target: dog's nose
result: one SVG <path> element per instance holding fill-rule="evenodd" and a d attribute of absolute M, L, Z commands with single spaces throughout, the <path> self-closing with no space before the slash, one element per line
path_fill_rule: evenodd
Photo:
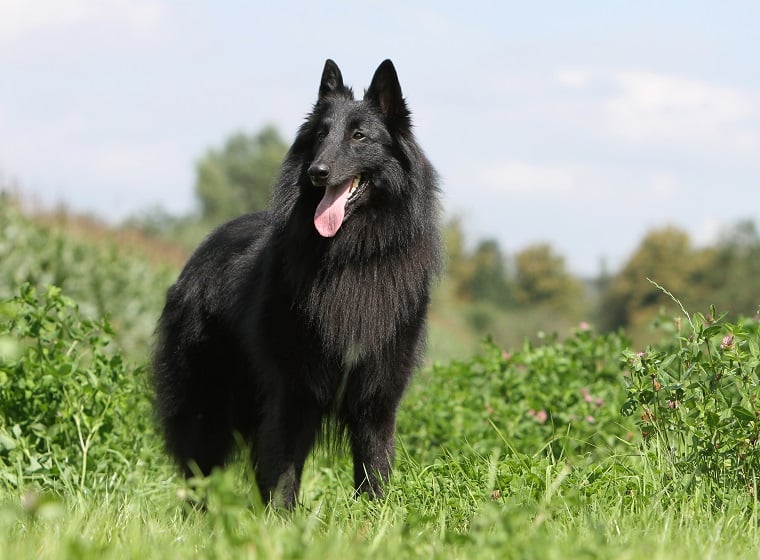
<path fill-rule="evenodd" d="M 321 186 L 325 184 L 329 175 L 330 168 L 327 164 L 323 163 L 314 163 L 308 168 L 308 173 L 313 184 L 317 186 Z"/>

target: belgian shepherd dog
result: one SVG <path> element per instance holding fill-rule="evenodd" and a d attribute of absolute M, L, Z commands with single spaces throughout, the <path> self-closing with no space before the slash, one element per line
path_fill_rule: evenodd
<path fill-rule="evenodd" d="M 296 504 L 304 462 L 321 435 L 333 433 L 351 446 L 356 491 L 380 497 L 394 460 L 395 424 L 398 405 L 424 350 L 426 317 L 431 286 L 441 264 L 437 175 L 413 136 L 409 111 L 391 60 L 380 64 L 361 100 L 355 99 L 333 60 L 326 60 L 315 106 L 302 124 L 280 170 L 268 211 L 246 214 L 219 227 L 200 244 L 169 291 L 157 329 L 153 366 L 156 407 L 167 449 L 187 476 L 198 470 L 205 475 L 228 460 L 240 435 L 249 445 L 258 486 L 264 500 L 292 510 Z"/>

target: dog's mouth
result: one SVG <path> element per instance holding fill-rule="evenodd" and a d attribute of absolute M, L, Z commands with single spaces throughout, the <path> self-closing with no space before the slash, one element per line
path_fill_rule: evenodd
<path fill-rule="evenodd" d="M 314 224 L 321 237 L 334 237 L 341 226 L 348 213 L 351 204 L 356 201 L 366 189 L 369 183 L 367 178 L 363 179 L 361 175 L 357 175 L 340 184 L 325 187 L 325 193 L 316 210 L 314 218 Z"/>

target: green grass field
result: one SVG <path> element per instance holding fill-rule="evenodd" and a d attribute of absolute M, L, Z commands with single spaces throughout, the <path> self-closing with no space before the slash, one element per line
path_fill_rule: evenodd
<path fill-rule="evenodd" d="M 756 472 L 760 469 L 760 328 L 757 318 L 728 323 L 716 313 L 688 314 L 664 321 L 660 345 L 634 349 L 622 333 L 601 334 L 583 326 L 557 337 L 549 334 L 506 350 L 486 341 L 476 356 L 450 360 L 473 345 L 469 338 L 445 341 L 456 322 L 455 309 L 438 316 L 432 331 L 439 358 L 419 372 L 399 411 L 397 465 L 384 499 L 354 498 L 347 454 L 318 452 L 307 465 L 298 510 L 288 513 L 265 509 L 257 497 L 250 470 L 240 461 L 204 480 L 182 482 L 162 450 L 152 417 L 145 348 L 170 271 L 145 264 L 137 255 L 97 249 L 62 238 L 58 246 L 44 241 L 49 232 L 28 229 L 18 218 L 3 216 L 4 240 L 15 234 L 16 248 L 0 243 L 5 286 L 0 303 L 0 559 L 39 558 L 308 558 L 312 559 L 423 558 L 626 558 L 760 558 Z M 125 309 L 100 308 L 86 298 L 93 292 Z M 102 268 L 97 275 L 75 273 L 92 269 L 96 261 Z M 113 326 L 99 317 L 104 312 L 113 316 Z M 64 289 L 48 286 L 57 277 Z"/>

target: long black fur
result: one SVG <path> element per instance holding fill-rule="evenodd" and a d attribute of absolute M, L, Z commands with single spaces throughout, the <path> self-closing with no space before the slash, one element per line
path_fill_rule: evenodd
<path fill-rule="evenodd" d="M 355 100 L 334 62 L 326 61 L 317 100 L 284 160 L 268 211 L 244 215 L 218 228 L 199 246 L 168 293 L 166 304 L 159 322 L 153 364 L 157 411 L 168 450 L 189 477 L 195 464 L 205 475 L 231 457 L 237 432 L 249 442 L 259 490 L 268 501 L 276 497 L 288 509 L 296 504 L 303 465 L 326 421 L 346 434 L 353 455 L 355 489 L 380 496 L 394 459 L 395 411 L 423 351 L 431 283 L 440 268 L 441 252 L 438 225 L 439 206 L 436 173 L 413 137 L 409 113 L 392 63 L 388 59 L 379 66 L 362 100 Z M 314 226 L 314 213 L 328 185 L 340 184 L 358 174 L 369 184 L 347 207 L 344 222 L 333 238 L 322 237 Z"/>

